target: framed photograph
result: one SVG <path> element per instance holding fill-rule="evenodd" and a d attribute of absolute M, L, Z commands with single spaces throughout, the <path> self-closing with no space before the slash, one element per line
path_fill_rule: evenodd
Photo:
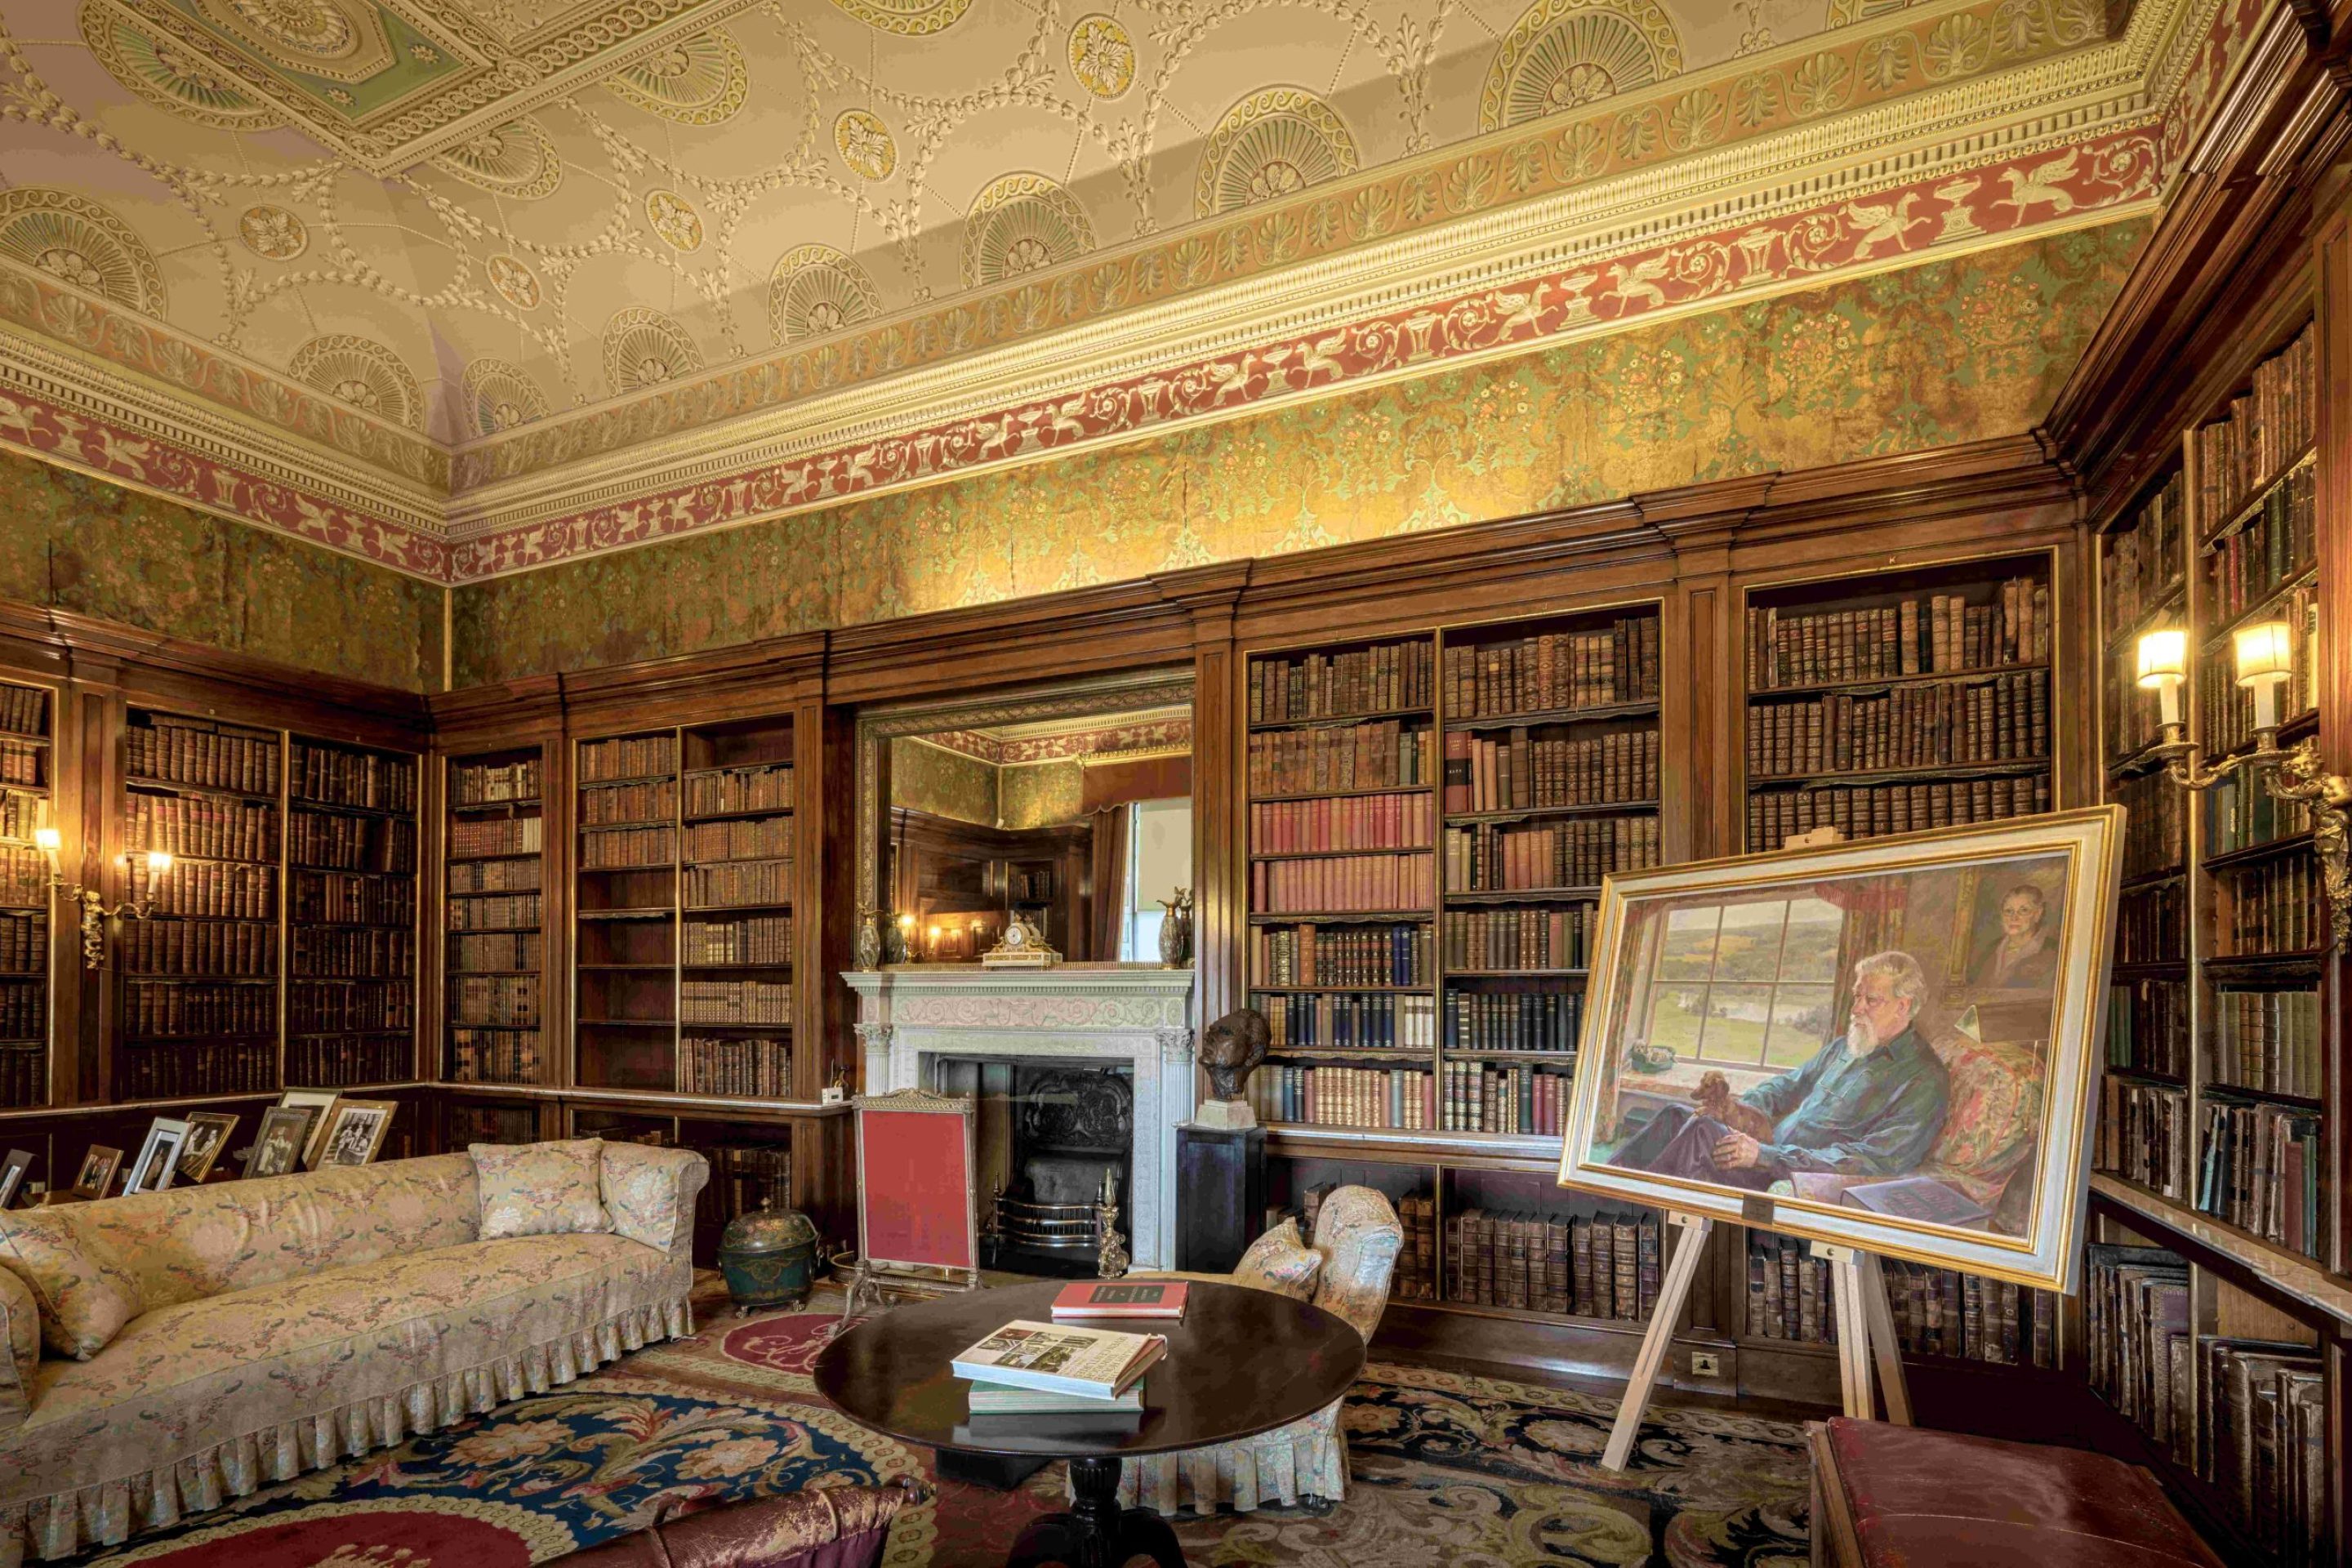
<path fill-rule="evenodd" d="M 158 1117 L 154 1119 L 125 1183 L 124 1195 L 168 1189 L 189 1131 L 189 1123 L 184 1120 Z"/>
<path fill-rule="evenodd" d="M 320 1113 L 317 1108 L 305 1106 L 278 1106 L 264 1110 L 252 1145 L 247 1150 L 242 1174 L 247 1178 L 293 1173 L 300 1169 L 304 1152 Z"/>
<path fill-rule="evenodd" d="M 122 1150 L 92 1144 L 88 1150 L 70 1191 L 87 1198 L 97 1199 L 105 1197 L 122 1160 Z"/>
<path fill-rule="evenodd" d="M 186 1118 L 190 1129 L 180 1155 L 179 1169 L 182 1179 L 191 1184 L 201 1184 L 210 1173 L 239 1121 L 236 1113 L 196 1112 Z"/>
<path fill-rule="evenodd" d="M 35 1156 L 33 1152 L 18 1149 L 9 1149 L 0 1164 L 0 1211 L 13 1206 Z"/>
<path fill-rule="evenodd" d="M 1995 824 L 1618 875 L 1604 881 L 1586 1016 L 1559 1178 L 1561 1184 L 2056 1290 L 2075 1289 L 2121 851 L 2122 808 L 2105 806 Z"/>
<path fill-rule="evenodd" d="M 340 1100 L 330 1113 L 316 1167 L 363 1166 L 373 1161 L 384 1140 L 398 1108 L 398 1102 Z"/>
<path fill-rule="evenodd" d="M 281 1093 L 279 1107 L 309 1109 L 312 1113 L 308 1142 L 303 1151 L 301 1165 L 306 1169 L 317 1168 L 328 1125 L 334 1108 L 341 1097 L 331 1090 L 290 1089 Z"/>

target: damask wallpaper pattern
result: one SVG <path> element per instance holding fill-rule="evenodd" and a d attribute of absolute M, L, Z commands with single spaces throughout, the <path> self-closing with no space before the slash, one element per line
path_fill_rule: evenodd
<path fill-rule="evenodd" d="M 312 670 L 416 691 L 437 686 L 442 674 L 443 589 L 410 576 L 250 525 L 225 521 L 5 452 L 0 452 L 0 597 L 85 614 Z"/>
<path fill-rule="evenodd" d="M 460 586 L 454 591 L 456 679 L 460 685 L 704 649 L 774 635 L 1004 600 L 1223 559 L 1269 555 L 1519 514 L 1745 473 L 1802 468 L 2020 432 L 2042 416 L 2126 276 L 2149 226 L 2137 219 L 2032 240 L 1099 451 Z"/>
<path fill-rule="evenodd" d="M 903 737 L 891 742 L 890 768 L 892 805 L 988 826 L 997 826 L 999 806 L 998 769 L 987 762 Z"/>

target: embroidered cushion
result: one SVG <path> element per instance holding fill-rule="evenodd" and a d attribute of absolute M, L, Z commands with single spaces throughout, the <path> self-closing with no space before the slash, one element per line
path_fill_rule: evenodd
<path fill-rule="evenodd" d="M 1296 1221 L 1288 1219 L 1252 1242 L 1230 1277 L 1235 1284 L 1266 1290 L 1296 1300 L 1311 1300 L 1323 1259 L 1321 1254 L 1301 1244 Z"/>
<path fill-rule="evenodd" d="M 603 1204 L 612 1222 L 612 1229 L 622 1237 L 667 1251 L 676 1237 L 679 1215 L 677 1173 L 679 1163 L 698 1157 L 676 1149 L 647 1146 L 622 1140 L 602 1144 L 601 1184 Z"/>
<path fill-rule="evenodd" d="M 0 1225 L 5 1225 L 5 1248 L 0 1262 L 28 1283 L 38 1301 L 43 1340 L 57 1353 L 85 1362 L 105 1348 L 126 1325 L 147 1310 L 135 1275 L 104 1236 L 87 1233 L 69 1217 L 70 1208 L 18 1211 L 0 1215 Z"/>
<path fill-rule="evenodd" d="M 536 1235 L 611 1232 L 614 1224 L 604 1206 L 601 1186 L 602 1141 L 587 1139 L 513 1146 L 478 1143 L 467 1147 L 478 1173 L 481 1241 Z"/>

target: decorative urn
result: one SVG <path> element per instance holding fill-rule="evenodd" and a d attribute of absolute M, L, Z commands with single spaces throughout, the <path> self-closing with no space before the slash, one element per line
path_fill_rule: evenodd
<path fill-rule="evenodd" d="M 740 1215 L 724 1228 L 717 1258 L 740 1316 L 752 1310 L 799 1305 L 810 1296 L 820 1238 L 812 1220 L 797 1211 L 772 1209 L 764 1200 L 760 1209 Z"/>

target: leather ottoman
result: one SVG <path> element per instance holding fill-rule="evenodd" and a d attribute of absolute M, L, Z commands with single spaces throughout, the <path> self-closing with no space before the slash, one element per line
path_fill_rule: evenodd
<path fill-rule="evenodd" d="M 1812 1462 L 1811 1561 L 1815 1568 L 2223 1568 L 2220 1560 L 2189 1528 L 2146 1470 L 2104 1456 L 2059 1447 L 2015 1443 L 1842 1417 L 1807 1426 Z"/>

